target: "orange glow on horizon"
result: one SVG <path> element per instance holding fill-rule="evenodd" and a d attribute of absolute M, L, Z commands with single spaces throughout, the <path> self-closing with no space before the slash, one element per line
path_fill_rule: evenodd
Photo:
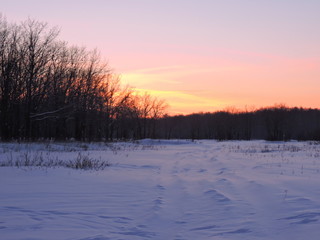
<path fill-rule="evenodd" d="M 247 108 L 260 108 L 280 103 L 290 107 L 320 108 L 320 102 L 318 96 L 320 74 L 318 67 L 320 64 L 320 59 L 295 59 L 268 56 L 257 63 L 226 59 L 204 59 L 197 61 L 197 65 L 193 65 L 190 62 L 181 60 L 182 65 L 172 65 L 157 67 L 143 68 L 124 72 L 121 77 L 122 82 L 135 88 L 138 92 L 143 93 L 147 92 L 165 100 L 170 106 L 168 110 L 170 115 L 177 114 L 188 114 L 198 112 L 210 112 L 222 110 L 231 107 L 244 110 Z"/>

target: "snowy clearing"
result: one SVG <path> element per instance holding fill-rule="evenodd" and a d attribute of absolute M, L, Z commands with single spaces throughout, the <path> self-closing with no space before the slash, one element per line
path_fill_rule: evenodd
<path fill-rule="evenodd" d="M 313 142 L 284 142 L 246 141 L 218 142 L 214 141 L 186 141 L 178 140 L 166 141 L 144 140 L 137 144 L 133 143 L 97 144 L 74 143 L 28 144 L 0 143 L 0 165 L 7 165 L 11 163 L 14 167 L 0 166 L 0 239 L 21 239 L 26 240 L 55 239 L 107 240 L 122 239 L 191 239 L 318 239 L 320 232 L 320 144 Z M 37 159 L 43 162 L 69 162 L 80 155 L 111 164 L 100 170 L 78 170 L 57 165 L 22 166 L 25 159 L 29 159 L 28 165 Z"/>

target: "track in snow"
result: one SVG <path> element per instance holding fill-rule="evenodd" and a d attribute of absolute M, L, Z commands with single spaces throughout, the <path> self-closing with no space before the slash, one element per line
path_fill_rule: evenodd
<path fill-rule="evenodd" d="M 0 171 L 1 196 L 0 201 L 0 233 L 2 239 L 78 239 L 84 240 L 113 239 L 299 239 L 303 238 L 314 239 L 319 235 L 320 205 L 320 160 L 319 156 L 320 146 L 307 143 L 268 143 L 263 141 L 241 142 L 226 142 L 204 141 L 198 142 L 176 141 L 153 141 L 145 140 L 142 144 L 150 147 L 123 148 L 115 152 L 109 149 L 102 149 L 98 146 L 89 147 L 87 152 L 92 156 L 107 158 L 113 166 L 101 171 L 79 171 L 61 168 L 49 169 L 2 167 Z M 3 144 L 0 156 L 2 160 L 13 154 L 20 154 L 24 151 L 50 151 L 61 158 L 67 158 L 78 152 L 61 149 L 48 150 L 38 145 L 19 149 Z"/>

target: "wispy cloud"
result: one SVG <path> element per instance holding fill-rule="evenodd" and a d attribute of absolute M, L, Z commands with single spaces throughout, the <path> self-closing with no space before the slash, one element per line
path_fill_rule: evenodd
<path fill-rule="evenodd" d="M 164 74 L 170 72 L 170 73 L 183 70 L 184 68 L 185 70 L 185 66 L 181 65 L 178 65 L 174 66 L 164 66 L 154 67 L 148 68 L 138 69 L 131 71 L 132 73 L 145 74 Z"/>
<path fill-rule="evenodd" d="M 156 90 L 151 89 L 136 88 L 135 90 L 142 95 L 146 92 L 158 97 L 165 99 L 169 105 L 169 109 L 170 113 L 179 114 L 184 114 L 188 113 L 204 111 L 204 112 L 211 111 L 215 111 L 226 107 L 231 105 L 231 102 L 225 100 L 217 99 L 213 97 L 207 96 L 201 96 L 201 93 L 195 94 L 191 92 L 181 91 Z"/>

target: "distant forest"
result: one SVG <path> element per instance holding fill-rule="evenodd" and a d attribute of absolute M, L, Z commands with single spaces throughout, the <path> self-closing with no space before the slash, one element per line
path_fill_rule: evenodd
<path fill-rule="evenodd" d="M 242 140 L 261 139 L 273 141 L 296 140 L 320 140 L 320 109 L 289 108 L 283 105 L 279 105 L 273 107 L 263 108 L 249 112 L 235 112 L 221 111 L 213 113 L 205 113 L 193 114 L 186 116 L 181 116 L 165 117 L 159 120 L 159 129 L 157 137 L 162 138 L 212 139 L 223 140 Z"/>
<path fill-rule="evenodd" d="M 147 94 L 142 95 L 135 92 L 133 88 L 122 86 L 118 77 L 101 57 L 97 50 L 89 51 L 84 48 L 70 45 L 64 41 L 58 40 L 59 32 L 56 28 L 48 28 L 47 24 L 29 19 L 19 24 L 8 23 L 5 18 L 0 16 L 0 137 L 2 141 L 20 140 L 24 141 L 45 139 L 53 140 L 106 141 L 149 138 L 184 139 L 215 139 L 222 140 L 245 139 L 287 140 L 291 139 L 302 140 L 320 140 L 320 109 L 287 108 L 281 105 L 248 112 L 237 112 L 223 111 L 212 113 L 202 113 L 183 116 L 170 116 L 166 115 L 167 104 L 162 100 Z"/>

